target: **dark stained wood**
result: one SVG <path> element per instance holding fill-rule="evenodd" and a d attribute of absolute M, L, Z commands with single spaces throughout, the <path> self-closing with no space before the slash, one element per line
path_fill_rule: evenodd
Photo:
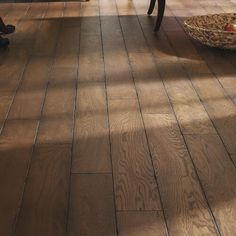
<path fill-rule="evenodd" d="M 62 20 L 61 19 L 61 18 L 63 14 L 64 7 L 64 3 L 59 2 L 55 3 L 50 2 L 46 13 L 45 15 L 38 34 L 37 35 L 36 41 L 34 47 L 33 54 L 36 55 L 42 55 L 53 56 L 55 52 L 56 47 L 58 40 L 57 36 L 58 36 Z"/>
<path fill-rule="evenodd" d="M 112 183 L 112 176 L 109 174 L 73 174 L 72 177 L 71 192 L 70 205 L 70 209 L 68 234 L 69 236 L 86 235 L 95 235 L 99 236 L 108 235 L 116 235 L 116 226 L 113 190 Z"/>
<path fill-rule="evenodd" d="M 12 40 L 15 44 L 23 46 L 26 50 L 31 51 L 35 42 L 37 34 L 39 31 L 41 24 L 42 19 L 47 11 L 48 5 L 47 3 L 38 3 L 36 4 L 32 4 L 24 17 L 24 18 L 25 19 L 20 21 L 17 27 L 17 37 L 16 34 L 13 34 Z"/>
<path fill-rule="evenodd" d="M 112 16 L 110 17 L 106 16 L 102 16 L 101 18 L 102 34 L 104 54 L 105 71 L 106 73 L 107 87 L 108 99 L 125 99 L 136 98 L 136 92 L 134 87 L 133 80 L 125 48 L 121 30 L 120 28 L 119 21 L 117 16 Z"/>
<path fill-rule="evenodd" d="M 231 157 L 236 167 L 236 155 L 231 155 Z"/>
<path fill-rule="evenodd" d="M 58 40 L 54 65 L 60 67 L 78 68 L 78 58 L 79 38 L 79 26 L 76 30 L 72 27 L 68 28 L 63 27 L 60 31 L 59 35 L 58 36 Z M 70 47 L 67 46 L 70 45 Z"/>
<path fill-rule="evenodd" d="M 2 132 L 0 139 L 0 186 L 1 184 L 0 193 L 0 231 L 1 235 L 11 235 L 16 217 L 18 213 L 18 209 L 21 199 L 30 159 L 31 158 L 32 148 L 34 141 L 38 123 L 37 121 L 17 120 L 12 121 L 7 121 Z"/>
<path fill-rule="evenodd" d="M 138 236 L 136 235 L 143 236 L 164 236 L 168 235 L 167 232 L 162 213 L 161 211 L 145 211 L 147 212 L 141 211 L 133 211 L 131 212 L 119 212 L 117 213 L 118 227 L 118 231 L 120 236 Z"/>
<path fill-rule="evenodd" d="M 147 44 L 141 28 L 136 15 L 131 17 L 129 16 L 120 16 L 120 22 L 124 38 L 125 43 L 129 58 L 129 61 L 131 65 L 135 83 L 141 107 L 143 113 L 171 113 L 173 112 L 163 85 L 157 70 L 155 64 L 152 54 Z M 119 14 L 125 14 L 124 10 L 127 9 L 125 1 L 118 1 L 117 6 Z M 135 15 L 134 8 L 131 3 L 128 8 L 131 13 L 132 10 Z M 152 94 L 152 96 L 149 95 Z"/>
<path fill-rule="evenodd" d="M 232 0 L 210 1 L 178 0 L 168 1 L 162 27 L 158 34 L 152 33 L 156 17 L 147 17 L 148 2 L 140 0 L 91 0 L 87 2 L 54 2 L 10 4 L 0 4 L 0 15 L 6 23 L 16 25 L 16 33 L 8 35 L 11 43 L 7 50 L 0 49 L 0 235 L 17 235 L 103 235 L 167 235 L 166 224 L 170 235 L 178 236 L 191 235 L 235 235 L 235 170 L 236 164 L 235 139 L 235 52 L 205 47 L 189 38 L 184 31 L 182 25 L 185 17 L 216 12 L 229 12 L 236 7 Z M 216 225 L 221 232 L 217 233 Z M 159 198 L 159 191 L 161 195 L 161 204 Z M 185 143 L 187 139 L 188 151 Z"/>
<path fill-rule="evenodd" d="M 30 61 L 25 70 L 20 87 L 17 93 L 13 103 L 9 114 L 9 118 L 20 119 L 22 118 L 27 119 L 37 119 L 40 115 L 45 95 L 47 83 L 49 79 L 49 73 L 51 69 L 52 62 L 52 58 L 48 57 L 33 57 Z"/>
<path fill-rule="evenodd" d="M 58 143 L 72 143 L 73 129 L 74 116 L 75 98 L 76 90 L 77 70 L 73 68 L 55 68 L 51 73 L 50 78 L 50 82 L 48 87 L 44 105 L 42 113 L 42 119 L 40 124 L 39 131 L 37 139 L 37 143 L 43 144 Z"/>
<path fill-rule="evenodd" d="M 80 29 L 81 19 L 79 18 L 80 14 L 80 10 L 81 6 L 80 3 L 70 3 L 70 2 L 65 4 L 65 8 L 63 16 L 62 26 L 58 35 L 56 51 L 55 60 L 54 65 L 60 67 L 68 67 L 77 68 L 78 66 L 78 55 L 79 47 Z M 71 18 L 75 22 L 71 25 L 72 21 Z"/>
<path fill-rule="evenodd" d="M 162 82 L 155 67 L 155 64 L 152 57 L 151 53 L 130 53 L 129 56 L 131 64 L 136 87 L 141 107 L 143 113 L 148 114 L 157 114 L 157 113 L 161 114 L 165 113 L 167 114 L 173 112 L 167 94 L 165 90 Z M 129 47 L 128 50 L 129 53 Z M 145 63 L 142 62 L 145 61 Z"/>
<path fill-rule="evenodd" d="M 201 77 L 196 76 L 192 76 L 192 80 L 197 92 L 201 98 L 204 105 L 217 130 L 221 136 L 226 146 L 228 151 L 232 154 L 236 154 L 236 124 L 235 119 L 236 115 L 236 111 L 235 107 L 233 103 L 227 96 L 219 83 L 215 78 L 210 75 L 206 75 Z"/>
<path fill-rule="evenodd" d="M 144 115 L 144 120 L 154 164 L 164 210 L 167 220 L 168 227 L 171 234 L 176 236 L 191 235 L 217 235 L 214 223 L 203 195 L 185 144 L 173 115 Z"/>
<path fill-rule="evenodd" d="M 220 139 L 217 135 L 209 134 L 207 135 L 187 135 L 186 138 L 189 149 L 194 162 L 197 169 L 198 174 L 202 183 L 208 200 L 214 215 L 216 219 L 222 235 L 230 235 L 231 233 L 236 231 L 236 226 L 234 223 L 236 219 L 236 211 L 235 213 L 236 202 L 235 198 L 236 194 L 235 181 L 236 183 L 236 174 L 235 167 L 232 161 L 228 155 Z"/>
<path fill-rule="evenodd" d="M 185 134 L 198 133 L 214 133 L 216 132 L 209 118 L 207 113 L 204 108 L 188 78 L 184 72 L 179 64 L 164 64 L 159 67 L 160 72 L 165 84 L 167 92 L 173 105 L 177 118 L 183 133 Z"/>
<path fill-rule="evenodd" d="M 113 166 L 115 193 L 116 205 L 118 210 L 156 210 L 160 209 L 159 197 L 154 176 L 154 171 L 151 162 L 151 158 L 148 151 L 147 142 L 137 102 L 136 100 L 121 100 L 109 100 L 109 111 L 111 135 L 111 143 Z"/>
<path fill-rule="evenodd" d="M 66 227 L 66 221 L 68 202 L 68 198 L 70 170 L 71 145 L 54 145 L 50 144 L 43 147 L 39 146 L 35 149 L 27 182 L 22 202 L 22 206 L 20 211 L 19 218 L 14 235 L 21 236 L 29 236 L 33 235 L 37 236 L 46 235 L 44 236 L 61 235 L 65 235 Z"/>
<path fill-rule="evenodd" d="M 87 82 L 89 83 L 79 83 L 78 90 L 78 94 L 76 106 L 77 108 L 76 112 L 75 131 L 74 142 L 73 161 L 72 172 L 76 173 L 77 172 L 84 173 L 111 172 L 110 155 L 109 136 L 106 101 L 105 92 L 105 87 L 103 83 Z"/>
<path fill-rule="evenodd" d="M 210 65 L 210 67 L 214 74 L 218 79 L 223 87 L 234 103 L 236 106 L 236 82 L 235 78 L 236 70 L 235 68 L 231 63 L 227 62 L 221 62 L 223 63 L 219 63 Z"/>

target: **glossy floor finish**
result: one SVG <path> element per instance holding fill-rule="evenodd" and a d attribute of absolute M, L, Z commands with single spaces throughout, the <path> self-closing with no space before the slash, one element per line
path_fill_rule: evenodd
<path fill-rule="evenodd" d="M 158 34 L 153 33 L 155 17 L 146 17 L 148 2 L 141 0 L 92 0 L 86 3 L 76 2 L 8 4 L 0 4 L 0 14 L 7 23 L 16 24 L 16 32 L 10 36 L 11 46 L 0 53 L 0 236 L 59 236 L 63 235 L 76 236 L 155 236 L 164 235 L 177 236 L 224 235 L 234 236 L 236 230 L 236 53 L 205 47 L 189 39 L 183 30 L 182 23 L 186 16 L 220 12 L 233 12 L 236 8 L 235 0 L 214 1 L 210 0 L 168 0 L 162 28 Z"/>

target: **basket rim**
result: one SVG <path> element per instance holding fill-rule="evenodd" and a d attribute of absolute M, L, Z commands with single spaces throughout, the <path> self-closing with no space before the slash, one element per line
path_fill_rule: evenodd
<path fill-rule="evenodd" d="M 191 20 L 198 18 L 209 16 L 209 17 L 213 16 L 217 16 L 226 15 L 224 16 L 231 15 L 235 15 L 236 18 L 236 13 L 221 13 L 219 14 L 210 14 L 195 16 L 190 17 L 185 20 L 184 21 L 184 25 L 188 27 L 188 28 L 202 30 L 202 31 L 211 32 L 227 34 L 236 35 L 236 31 L 230 31 L 215 29 L 209 29 L 201 27 L 194 26 L 188 23 Z"/>

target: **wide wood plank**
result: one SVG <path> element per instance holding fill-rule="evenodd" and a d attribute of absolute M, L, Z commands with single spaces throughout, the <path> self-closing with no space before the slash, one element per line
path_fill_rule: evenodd
<path fill-rule="evenodd" d="M 48 3 L 39 3 L 35 4 L 32 4 L 27 12 L 23 20 L 20 21 L 17 27 L 17 34 L 13 34 L 12 36 L 12 40 L 13 40 L 15 44 L 19 45 L 19 44 L 30 52 L 32 51 L 36 38 L 37 34 L 39 31 L 41 24 L 41 20 L 44 16 L 48 7 Z"/>
<path fill-rule="evenodd" d="M 105 72 L 106 73 L 107 87 L 108 99 L 125 99 L 136 98 L 136 93 L 130 68 L 128 59 L 124 45 L 124 43 L 118 17 L 114 16 L 110 17 L 102 16 L 101 18 L 102 34 L 104 54 Z"/>
<path fill-rule="evenodd" d="M 187 76 L 184 72 L 179 64 L 163 64 L 158 66 L 168 94 L 172 103 L 179 123 L 181 128 L 182 132 L 186 134 L 197 133 L 216 133 L 211 121 L 206 112 L 203 105 L 199 99 L 197 94 L 191 84 Z"/>
<path fill-rule="evenodd" d="M 145 211 L 147 212 L 140 211 L 137 211 L 133 212 L 118 212 L 117 215 L 119 236 L 124 236 L 166 236 L 168 235 L 163 217 L 163 213 L 160 211 Z"/>
<path fill-rule="evenodd" d="M 50 78 L 50 82 L 48 87 L 44 105 L 40 124 L 39 131 L 37 138 L 37 143 L 43 144 L 58 143 L 72 143 L 73 130 L 74 124 L 75 95 L 76 95 L 77 70 L 73 68 L 55 68 L 51 73 Z"/>
<path fill-rule="evenodd" d="M 236 155 L 231 155 L 231 157 L 236 167 Z"/>
<path fill-rule="evenodd" d="M 61 18 L 63 14 L 64 7 L 64 3 L 58 2 L 56 3 L 50 2 L 39 31 L 37 35 L 37 38 L 34 46 L 33 53 L 35 55 L 42 55 L 53 56 L 55 52 L 56 47 L 58 40 L 57 36 L 58 36 L 61 24 Z"/>
<path fill-rule="evenodd" d="M 113 166 L 115 193 L 116 205 L 118 210 L 155 210 L 160 209 L 159 197 L 150 155 L 148 150 L 146 138 L 137 101 L 135 100 L 126 100 L 109 100 L 109 112 L 111 136 L 111 143 Z"/>
<path fill-rule="evenodd" d="M 100 236 L 107 235 L 111 236 L 116 235 L 116 223 L 114 207 L 114 200 L 112 182 L 112 176 L 109 174 L 72 174 L 71 192 L 70 203 L 69 225 L 68 234 L 69 236 L 86 235 L 95 235 Z"/>
<path fill-rule="evenodd" d="M 30 61 L 25 70 L 19 90 L 18 90 L 9 114 L 9 118 L 20 119 L 22 118 L 27 119 L 36 119 L 40 116 L 43 103 L 45 95 L 47 83 L 49 79 L 49 73 L 51 69 L 52 62 L 52 58 L 48 57 L 33 57 Z"/>
<path fill-rule="evenodd" d="M 27 182 L 24 193 L 23 200 L 15 232 L 15 235 L 20 236 L 39 236 L 43 235 L 48 236 L 56 236 L 65 235 L 66 227 L 66 222 L 68 202 L 68 198 L 70 169 L 71 145 L 50 145 L 42 146 L 44 147 L 39 146 L 35 149 Z"/>
<path fill-rule="evenodd" d="M 208 135 L 187 135 L 186 138 L 189 149 L 197 170 L 200 179 L 202 183 L 208 200 L 221 232 L 223 236 L 224 235 L 229 235 L 233 232 L 236 232 L 236 227 L 234 223 L 236 219 L 236 215 L 235 211 L 236 207 L 236 199 L 235 201 L 236 191 L 235 185 L 236 179 L 236 174 L 235 167 L 232 161 L 228 155 L 220 139 L 217 135 L 210 134 Z"/>
<path fill-rule="evenodd" d="M 110 156 L 109 135 L 107 113 L 107 108 L 105 91 L 105 87 L 103 83 L 79 83 L 78 90 L 78 94 L 76 106 L 77 107 L 76 114 L 74 143 L 73 162 L 72 170 L 74 173 L 77 172 L 84 173 L 111 172 Z"/>
<path fill-rule="evenodd" d="M 214 223 L 203 195 L 194 169 L 182 136 L 177 125 L 177 123 L 173 115 L 144 115 L 144 120 L 152 156 L 159 187 L 165 215 L 170 233 L 177 236 L 190 235 L 217 235 Z"/>
<path fill-rule="evenodd" d="M 18 214 L 18 209 L 21 199 L 24 187 L 25 180 L 27 173 L 31 156 L 33 143 L 34 143 L 38 123 L 37 121 L 17 120 L 12 121 L 7 121 L 2 132 L 0 139 L 0 186 L 1 184 L 0 193 L 0 235 L 11 235 L 17 214 Z"/>
<path fill-rule="evenodd" d="M 201 77 L 197 76 L 192 76 L 191 78 L 196 89 L 196 90 L 201 98 L 204 105 L 218 132 L 221 136 L 226 146 L 228 151 L 232 154 L 236 154 L 236 124 L 235 120 L 236 114 L 236 109 L 233 103 L 227 96 L 219 83 L 215 78 L 208 74 L 206 75 L 202 75 Z"/>
<path fill-rule="evenodd" d="M 81 5 L 79 4 L 81 3 L 66 3 L 65 6 L 63 17 L 62 26 L 58 35 L 56 51 L 55 60 L 54 65 L 60 67 L 68 67 L 77 68 L 78 66 L 78 57 L 79 47 L 80 29 L 81 19 L 79 18 Z M 75 23 L 71 25 L 71 20 L 72 18 Z M 68 19 L 69 21 L 70 23 L 68 23 Z"/>
<path fill-rule="evenodd" d="M 173 112 L 170 104 L 169 99 L 163 85 L 156 67 L 154 59 L 145 38 L 141 27 L 138 20 L 137 15 L 133 16 L 120 16 L 120 22 L 129 59 L 130 65 L 131 63 L 132 72 L 140 103 L 143 113 L 171 113 Z M 127 9 L 127 3 L 124 1 L 116 1 L 117 5 L 118 11 L 120 15 L 125 14 L 124 9 Z M 128 6 L 129 11 L 135 14 L 135 10 L 133 5 L 131 2 Z"/>

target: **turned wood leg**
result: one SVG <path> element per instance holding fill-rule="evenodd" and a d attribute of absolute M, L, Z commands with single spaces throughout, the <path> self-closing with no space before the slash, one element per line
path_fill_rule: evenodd
<path fill-rule="evenodd" d="M 165 0 L 158 0 L 158 13 L 156 23 L 154 30 L 156 32 L 159 30 L 161 25 L 164 14 L 165 8 Z"/>

